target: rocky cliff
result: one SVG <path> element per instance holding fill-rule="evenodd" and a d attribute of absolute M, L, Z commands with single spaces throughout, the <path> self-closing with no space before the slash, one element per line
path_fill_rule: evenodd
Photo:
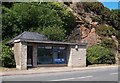
<path fill-rule="evenodd" d="M 110 10 L 106 8 L 99 2 L 89 3 L 85 3 L 79 2 L 77 3 L 69 3 L 69 7 L 70 9 L 73 13 L 76 18 L 76 21 L 77 25 L 74 29 L 73 31 L 72 29 L 70 36 L 68 37 L 68 41 L 73 42 L 82 42 L 90 44 L 95 44 L 100 43 L 101 39 L 101 37 L 104 37 L 100 35 L 96 32 L 96 28 L 100 26 L 101 24 L 107 26 L 111 26 L 113 25 L 109 24 L 109 22 L 110 20 L 109 21 L 110 17 L 106 15 L 105 17 L 103 13 L 103 15 L 99 15 L 101 14 L 97 12 L 101 9 L 105 9 L 104 10 L 103 12 L 107 10 L 108 12 L 109 10 L 108 14 L 110 11 Z M 93 6 L 95 8 L 99 8 L 94 10 L 93 11 L 92 5 L 92 4 L 96 4 L 94 5 Z M 110 38 L 116 41 L 116 40 L 112 38 L 113 34 L 112 34 L 108 37 Z M 104 17 L 105 18 L 108 20 L 103 21 L 105 19 L 101 19 Z M 113 28 L 115 27 L 111 27 Z"/>
<path fill-rule="evenodd" d="M 76 22 L 77 26 L 76 26 L 73 31 L 72 29 L 70 36 L 68 37 L 68 41 L 73 42 L 78 42 L 87 43 L 89 47 L 90 46 L 96 44 L 104 44 L 108 47 L 107 48 L 113 49 L 111 50 L 116 54 L 114 55 L 118 56 L 118 38 L 117 40 L 115 33 L 114 35 L 114 30 L 117 30 L 118 25 L 117 27 L 116 24 L 117 26 L 116 21 L 116 20 L 110 17 L 113 17 L 112 12 L 101 4 L 100 2 L 89 3 L 85 3 L 79 2 L 77 3 L 69 3 L 69 5 L 67 4 L 69 7 L 69 8 L 73 13 L 76 18 Z"/>

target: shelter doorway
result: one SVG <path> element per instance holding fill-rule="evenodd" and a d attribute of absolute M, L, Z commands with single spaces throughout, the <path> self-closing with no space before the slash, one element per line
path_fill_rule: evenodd
<path fill-rule="evenodd" d="M 28 68 L 33 67 L 33 46 L 27 46 L 27 66 Z"/>

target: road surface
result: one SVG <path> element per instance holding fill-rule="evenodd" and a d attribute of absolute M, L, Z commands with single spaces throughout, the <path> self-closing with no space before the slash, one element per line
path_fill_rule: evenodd
<path fill-rule="evenodd" d="M 78 71 L 64 72 L 48 73 L 37 74 L 21 75 L 5 76 L 3 76 L 2 80 L 5 81 L 118 81 L 118 68 L 116 67 L 112 68 L 105 68 L 95 69 L 97 70 L 93 69 L 81 71 Z"/>

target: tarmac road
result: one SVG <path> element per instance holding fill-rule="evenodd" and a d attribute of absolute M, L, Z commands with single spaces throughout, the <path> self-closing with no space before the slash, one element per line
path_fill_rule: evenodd
<path fill-rule="evenodd" d="M 106 68 L 102 69 L 104 68 L 94 69 L 82 71 L 72 71 L 66 72 L 68 71 L 62 72 L 46 73 L 38 74 L 21 75 L 3 76 L 2 80 L 5 81 L 118 81 L 118 67 L 113 67 L 115 68 Z"/>

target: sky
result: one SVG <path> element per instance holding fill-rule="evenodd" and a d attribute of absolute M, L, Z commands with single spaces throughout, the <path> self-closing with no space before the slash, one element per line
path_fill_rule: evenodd
<path fill-rule="evenodd" d="M 120 2 L 117 0 L 108 0 L 110 1 L 106 0 L 99 0 L 99 2 L 102 2 L 104 6 L 110 9 L 110 10 L 114 9 L 118 9 L 120 7 L 117 5 L 120 5 Z"/>

